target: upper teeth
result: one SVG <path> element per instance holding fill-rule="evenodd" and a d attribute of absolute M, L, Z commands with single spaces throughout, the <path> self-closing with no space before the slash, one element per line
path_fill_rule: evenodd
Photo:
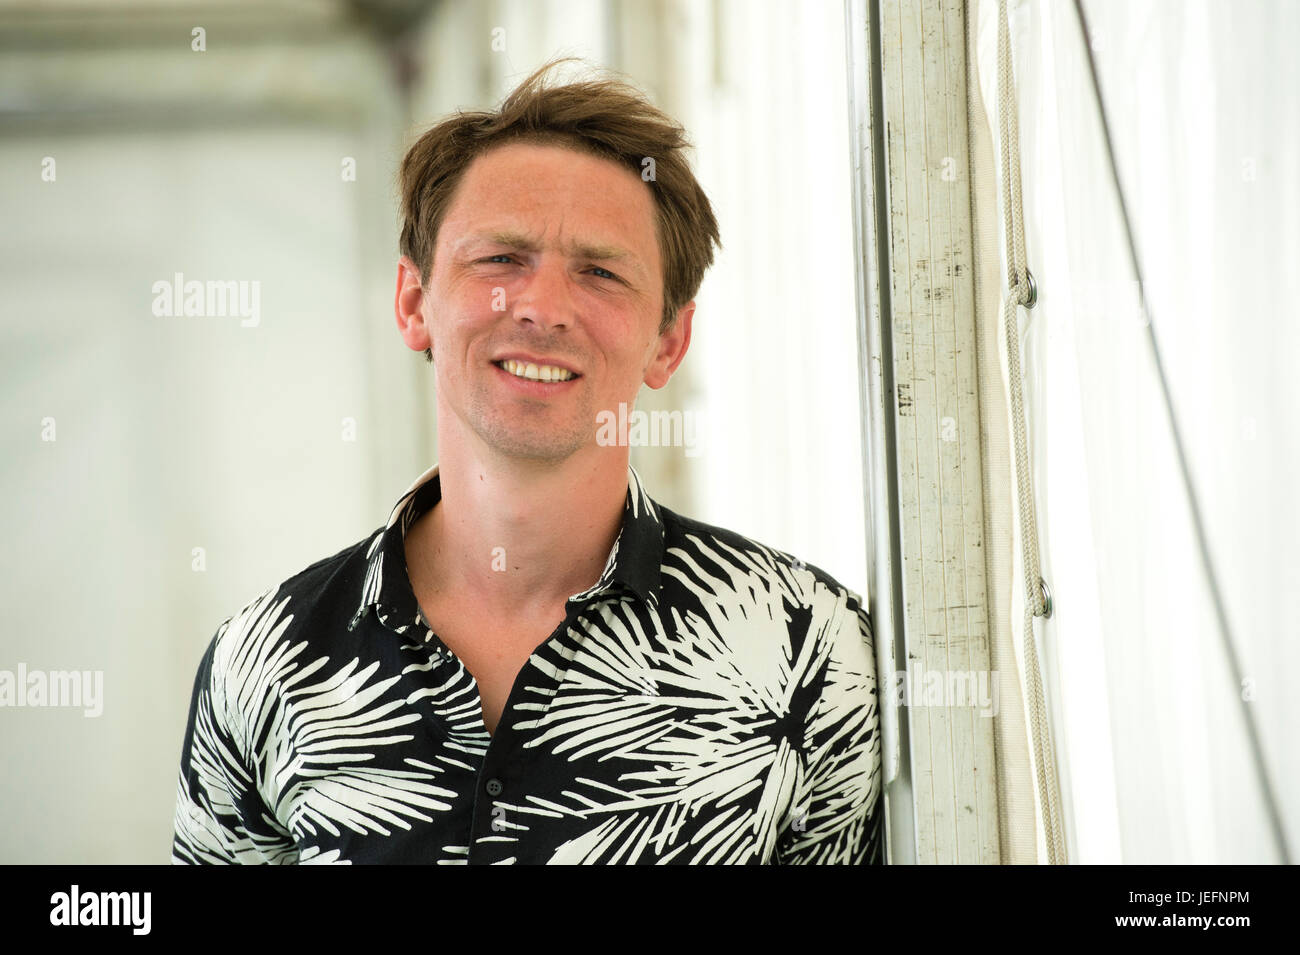
<path fill-rule="evenodd" d="M 519 362 L 511 359 L 501 361 L 501 367 L 513 375 L 539 381 L 566 381 L 576 376 L 572 372 L 553 366 Z"/>

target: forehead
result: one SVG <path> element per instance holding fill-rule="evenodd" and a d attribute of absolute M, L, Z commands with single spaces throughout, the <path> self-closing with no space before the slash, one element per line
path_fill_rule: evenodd
<path fill-rule="evenodd" d="M 475 158 L 462 176 L 440 229 L 439 245 L 459 243 L 469 234 L 499 232 L 524 233 L 542 243 L 623 247 L 641 259 L 647 268 L 658 267 L 656 211 L 650 188 L 633 170 L 581 150 L 547 143 L 511 143 L 495 147 Z"/>

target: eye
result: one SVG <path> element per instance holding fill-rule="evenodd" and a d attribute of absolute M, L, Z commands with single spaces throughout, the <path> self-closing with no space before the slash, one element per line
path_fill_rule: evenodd
<path fill-rule="evenodd" d="M 597 272 L 604 273 L 604 274 L 597 277 L 607 278 L 618 281 L 618 277 L 608 270 L 601 267 L 592 267 L 592 270 Z"/>
<path fill-rule="evenodd" d="M 503 253 L 490 256 L 482 260 L 485 262 L 493 262 L 494 260 L 503 259 L 508 261 L 512 260 L 513 256 Z"/>

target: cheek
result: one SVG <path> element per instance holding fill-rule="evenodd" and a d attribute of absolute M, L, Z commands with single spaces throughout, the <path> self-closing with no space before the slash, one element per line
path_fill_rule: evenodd
<path fill-rule="evenodd" d="M 457 287 L 448 290 L 431 304 L 426 317 L 434 334 L 446 339 L 462 338 L 474 334 L 498 320 L 502 313 L 493 309 L 493 285 L 478 283 L 460 283 Z"/>
<path fill-rule="evenodd" d="M 499 314 L 512 297 L 511 283 L 508 276 L 487 276 L 474 277 L 463 282 L 457 292 L 457 297 L 465 311 L 472 314 L 493 313 Z"/>
<path fill-rule="evenodd" d="M 653 361 L 657 348 L 655 339 L 648 340 L 636 337 L 642 334 L 629 326 L 625 326 L 621 337 L 616 335 L 609 336 L 597 341 L 597 348 L 607 356 L 607 364 L 612 377 L 622 381 L 639 380 Z M 629 345 L 629 339 L 634 339 L 635 343 Z"/>

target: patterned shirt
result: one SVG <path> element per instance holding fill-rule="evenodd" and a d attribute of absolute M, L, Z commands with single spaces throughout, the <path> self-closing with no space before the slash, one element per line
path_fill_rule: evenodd
<path fill-rule="evenodd" d="M 598 582 L 566 601 L 567 618 L 528 658 L 513 685 L 495 733 L 487 732 L 473 675 L 426 624 L 408 577 L 404 553 L 405 531 L 441 497 L 436 464 L 405 493 L 373 536 L 301 571 L 221 623 L 199 665 L 181 756 L 172 857 L 173 863 L 615 864 L 683 863 L 872 864 L 883 863 L 882 769 L 872 624 L 863 600 L 821 570 L 731 531 L 679 515 L 651 499 L 631 466 L 623 524 Z"/>

